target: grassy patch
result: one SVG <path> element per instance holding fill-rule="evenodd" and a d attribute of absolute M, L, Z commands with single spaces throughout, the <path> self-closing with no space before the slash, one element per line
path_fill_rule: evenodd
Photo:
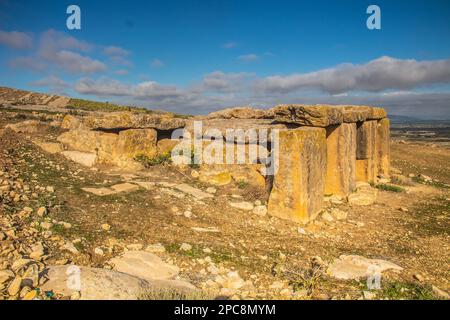
<path fill-rule="evenodd" d="M 171 157 L 170 153 L 166 153 L 168 154 L 159 155 L 155 157 L 151 158 L 145 155 L 141 154 L 134 157 L 134 160 L 139 162 L 143 164 L 146 167 L 148 167 L 162 164 L 167 163 L 171 163 Z"/>
<path fill-rule="evenodd" d="M 382 290 L 379 295 L 379 296 L 393 300 L 433 300 L 437 298 L 433 294 L 431 287 L 417 284 L 410 282 L 388 282 L 382 284 Z"/>
<path fill-rule="evenodd" d="M 408 223 L 413 232 L 423 236 L 436 235 L 450 235 L 450 231 L 448 227 L 450 216 L 450 202 L 444 197 L 440 197 L 431 201 L 418 204 L 411 212 L 414 218 L 414 220 Z"/>
<path fill-rule="evenodd" d="M 172 289 L 154 289 L 143 293 L 137 298 L 140 300 L 213 300 L 213 295 L 209 294 L 202 291 L 183 291 Z"/>
<path fill-rule="evenodd" d="M 237 185 L 239 189 L 244 189 L 248 187 L 249 185 L 249 183 L 247 181 L 243 180 L 239 180 L 238 182 L 237 180 Z"/>
<path fill-rule="evenodd" d="M 107 102 L 102 102 L 71 98 L 66 108 L 74 110 L 97 111 L 105 111 L 109 112 L 118 111 L 131 111 L 149 113 L 154 113 L 154 111 L 143 108 L 136 107 L 132 106 L 123 106 Z"/>
<path fill-rule="evenodd" d="M 434 181 L 426 181 L 422 178 L 420 176 L 416 176 L 411 179 L 416 183 L 428 185 L 439 189 L 448 189 L 450 188 L 449 185 L 445 184 L 441 182 Z"/>
<path fill-rule="evenodd" d="M 387 184 L 377 184 L 375 187 L 378 189 L 385 191 L 398 193 L 405 192 L 405 189 L 401 187 L 393 185 Z"/>

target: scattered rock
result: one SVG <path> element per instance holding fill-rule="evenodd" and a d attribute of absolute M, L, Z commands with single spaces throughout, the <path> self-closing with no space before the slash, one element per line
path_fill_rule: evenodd
<path fill-rule="evenodd" d="M 102 256 L 104 256 L 104 251 L 100 248 L 98 247 L 94 249 L 94 253 L 97 255 Z"/>
<path fill-rule="evenodd" d="M 14 296 L 19 293 L 19 292 L 21 288 L 22 279 L 20 276 L 16 276 L 12 282 L 10 284 L 7 291 L 10 296 Z"/>
<path fill-rule="evenodd" d="M 45 217 L 43 216 L 47 215 L 47 208 L 45 207 L 42 207 L 38 208 L 38 209 L 36 213 L 39 217 Z"/>
<path fill-rule="evenodd" d="M 420 274 L 415 274 L 414 273 L 413 278 L 420 282 L 423 282 L 425 280 L 423 276 Z"/>
<path fill-rule="evenodd" d="M 110 264 L 114 265 L 114 270 L 135 276 L 139 278 L 147 280 L 164 279 L 170 279 L 176 276 L 179 272 L 179 268 L 164 262 L 157 256 L 149 252 L 141 251 L 130 251 L 124 253 L 122 256 L 114 258 L 109 261 Z"/>
<path fill-rule="evenodd" d="M 252 203 L 244 201 L 240 202 L 229 202 L 229 205 L 232 207 L 242 210 L 246 211 L 250 211 L 254 209 L 254 205 Z"/>
<path fill-rule="evenodd" d="M 338 279 L 346 280 L 366 278 L 375 272 L 381 274 L 383 271 L 390 270 L 402 271 L 404 269 L 399 266 L 391 262 L 385 260 L 377 259 L 369 259 L 361 256 L 353 255 L 341 255 L 339 259 L 335 259 L 329 266 L 327 272 L 329 275 Z"/>
<path fill-rule="evenodd" d="M 200 200 L 202 200 L 207 198 L 211 198 L 214 196 L 209 193 L 207 193 L 199 189 L 193 187 L 187 184 L 180 184 L 175 186 L 176 189 L 182 192 L 190 195 Z"/>
<path fill-rule="evenodd" d="M 334 218 L 327 212 L 323 212 L 321 216 L 324 221 L 330 222 L 334 221 Z"/>
<path fill-rule="evenodd" d="M 147 246 L 145 250 L 152 253 L 162 253 L 166 251 L 165 247 L 162 244 L 158 243 L 156 244 L 155 244 Z"/>
<path fill-rule="evenodd" d="M 331 216 L 338 220 L 343 220 L 347 219 L 348 212 L 335 208 L 332 208 L 330 212 Z"/>
<path fill-rule="evenodd" d="M 137 251 L 142 250 L 143 246 L 143 245 L 138 243 L 136 244 L 130 244 L 126 246 L 127 248 L 128 249 L 133 251 Z"/>
<path fill-rule="evenodd" d="M 450 299 L 450 295 L 448 293 L 433 285 L 432 288 L 433 293 L 437 295 L 440 298 L 446 299 Z"/>
<path fill-rule="evenodd" d="M 217 189 L 213 187 L 208 187 L 206 190 L 207 193 L 214 194 L 217 192 Z"/>
<path fill-rule="evenodd" d="M 13 278 L 15 276 L 13 272 L 9 270 L 0 270 L 0 285 L 1 285 Z"/>
<path fill-rule="evenodd" d="M 184 251 L 188 251 L 192 250 L 192 246 L 191 245 L 186 243 L 182 243 L 180 247 L 180 250 Z"/>
<path fill-rule="evenodd" d="M 254 207 L 253 212 L 255 214 L 261 216 L 265 216 L 267 213 L 267 207 L 264 205 L 258 205 Z"/>
<path fill-rule="evenodd" d="M 137 300 L 143 293 L 155 290 L 168 290 L 191 291 L 196 290 L 193 286 L 184 282 L 169 280 L 156 280 L 150 282 L 125 273 L 111 270 L 85 267 L 65 266 L 50 266 L 41 274 L 49 279 L 40 289 L 44 291 L 49 291 L 69 297 L 76 292 L 80 292 L 80 300 Z M 81 288 L 76 286 L 68 286 L 67 283 L 74 283 L 69 280 L 79 272 Z"/>
<path fill-rule="evenodd" d="M 109 231 L 111 228 L 112 227 L 108 224 L 106 223 L 101 225 L 102 230 L 107 231 Z"/>

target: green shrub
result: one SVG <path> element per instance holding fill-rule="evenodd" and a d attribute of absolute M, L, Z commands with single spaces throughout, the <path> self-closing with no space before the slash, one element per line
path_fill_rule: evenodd
<path fill-rule="evenodd" d="M 403 188 L 398 186 L 386 184 L 379 184 L 375 187 L 381 190 L 392 192 L 401 193 L 399 192 L 403 192 L 406 190 Z"/>
<path fill-rule="evenodd" d="M 153 158 L 149 158 L 148 156 L 141 154 L 134 157 L 134 160 L 139 162 L 143 164 L 147 167 L 152 166 L 158 165 L 171 162 L 171 157 L 170 153 L 165 154 L 159 155 Z"/>

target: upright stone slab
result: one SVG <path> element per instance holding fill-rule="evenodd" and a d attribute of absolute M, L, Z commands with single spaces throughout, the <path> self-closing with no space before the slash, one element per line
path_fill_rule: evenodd
<path fill-rule="evenodd" d="M 376 182 L 377 178 L 377 160 L 378 156 L 376 151 L 377 131 L 377 126 L 378 122 L 375 120 L 370 120 L 372 121 L 367 121 L 357 124 L 356 164 L 356 177 L 357 181 L 372 182 Z"/>
<path fill-rule="evenodd" d="M 333 194 L 343 196 L 345 196 L 352 192 L 355 188 L 356 178 L 356 123 L 344 123 L 340 125 L 327 127 L 327 172 L 325 186 L 325 194 Z"/>
<path fill-rule="evenodd" d="M 390 168 L 390 122 L 388 118 L 385 118 L 378 121 L 377 128 L 377 146 L 376 146 L 378 161 L 377 166 L 378 164 L 378 174 L 382 175 L 389 178 Z"/>
<path fill-rule="evenodd" d="M 278 170 L 276 170 L 274 177 L 272 190 L 269 198 L 268 211 L 270 215 L 297 222 L 305 223 L 315 218 L 322 208 L 326 168 L 326 130 L 321 128 L 299 128 L 299 129 L 280 131 L 279 136 L 278 161 Z"/>

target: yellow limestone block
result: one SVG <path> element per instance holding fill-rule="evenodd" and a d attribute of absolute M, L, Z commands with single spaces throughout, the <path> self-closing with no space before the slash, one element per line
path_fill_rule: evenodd
<path fill-rule="evenodd" d="M 377 129 L 378 121 L 374 120 L 363 122 L 357 125 L 356 167 L 356 177 L 357 181 L 372 182 L 376 182 L 377 178 L 377 163 L 378 155 L 376 151 Z"/>
<path fill-rule="evenodd" d="M 275 173 L 273 181 L 273 185 L 269 199 L 268 207 L 268 211 L 270 215 L 297 222 L 305 223 L 313 219 L 322 210 L 326 168 L 326 130 L 321 128 L 310 128 L 304 127 L 293 130 L 285 130 L 279 132 L 278 168 Z"/>
<path fill-rule="evenodd" d="M 389 119 L 385 118 L 378 121 L 377 130 L 377 142 L 376 146 L 378 161 L 377 166 L 378 164 L 378 174 L 388 177 L 390 169 L 390 123 Z"/>
<path fill-rule="evenodd" d="M 355 188 L 356 176 L 356 123 L 344 123 L 340 125 L 327 127 L 327 172 L 325 186 L 325 194 L 333 194 L 345 196 L 352 192 Z"/>

